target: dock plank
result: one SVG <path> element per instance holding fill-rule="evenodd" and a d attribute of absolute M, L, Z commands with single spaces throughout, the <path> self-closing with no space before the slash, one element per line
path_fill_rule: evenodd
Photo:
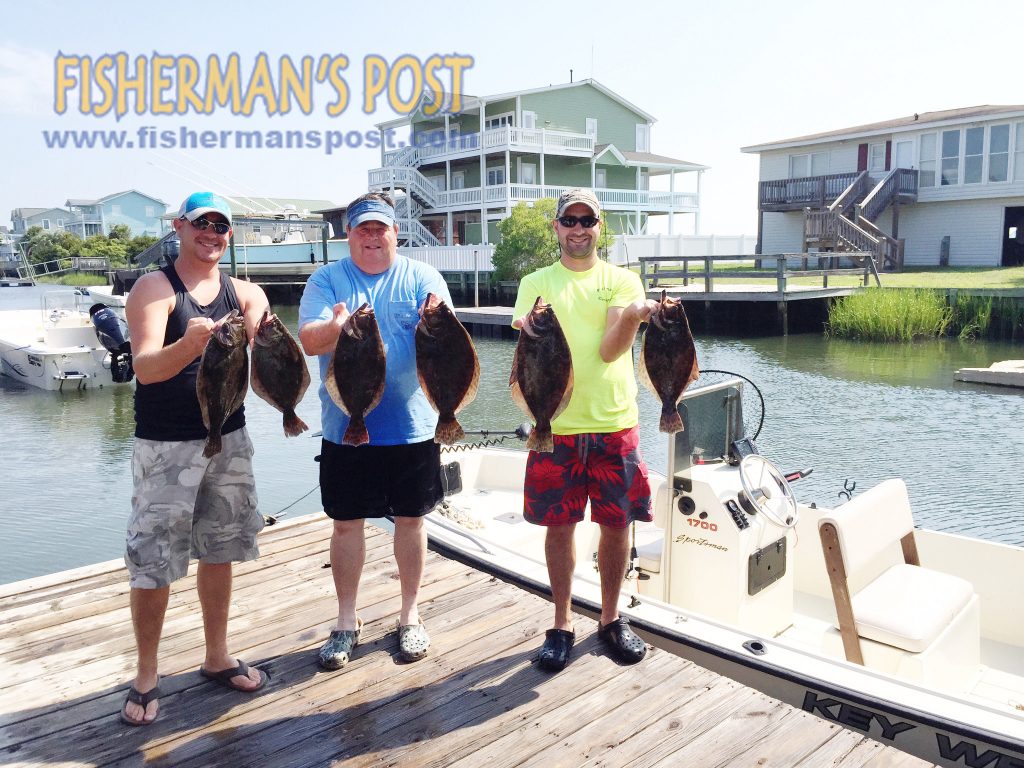
<path fill-rule="evenodd" d="M 114 562 L 26 581 L 6 591 L 0 615 L 0 763 L 6 766 L 260 765 L 265 766 L 375 765 L 460 766 L 676 766 L 681 758 L 699 765 L 864 765 L 921 766 L 923 762 L 788 706 L 657 648 L 639 665 L 619 665 L 605 653 L 592 620 L 576 616 L 577 642 L 569 668 L 555 676 L 538 669 L 534 661 L 553 609 L 545 600 L 436 554 L 428 555 L 420 608 L 433 640 L 430 655 L 413 665 L 398 660 L 394 625 L 401 602 L 391 536 L 368 526 L 367 561 L 360 592 L 360 615 L 365 622 L 360 644 L 346 669 L 329 674 L 317 668 L 314 654 L 334 622 L 337 604 L 328 567 L 330 523 L 317 514 L 269 528 L 261 537 L 261 558 L 237 567 L 230 628 L 231 651 L 268 672 L 270 684 L 255 696 L 218 688 L 197 673 L 203 654 L 201 618 L 195 593 L 195 566 L 174 586 L 161 649 L 161 717 L 144 729 L 125 726 L 116 718 L 135 665 L 126 572 Z"/>

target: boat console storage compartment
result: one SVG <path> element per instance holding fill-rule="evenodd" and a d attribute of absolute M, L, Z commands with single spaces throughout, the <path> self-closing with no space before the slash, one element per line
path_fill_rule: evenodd
<path fill-rule="evenodd" d="M 670 544 L 666 602 L 762 637 L 775 637 L 792 625 L 794 612 L 794 570 L 788 562 L 796 539 L 791 527 L 782 527 L 754 509 L 746 509 L 738 502 L 742 489 L 739 466 L 730 460 L 731 446 L 744 438 L 741 380 L 733 379 L 686 393 L 678 408 L 686 428 L 669 438 L 669 467 L 674 499 L 664 524 Z"/>

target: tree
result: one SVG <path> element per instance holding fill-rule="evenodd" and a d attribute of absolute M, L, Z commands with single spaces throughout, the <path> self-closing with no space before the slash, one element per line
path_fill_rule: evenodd
<path fill-rule="evenodd" d="M 125 224 L 116 224 L 111 227 L 108 235 L 108 239 L 113 240 L 118 240 L 127 242 L 132 240 L 132 232 L 130 227 Z"/>
<path fill-rule="evenodd" d="M 552 198 L 544 198 L 535 202 L 532 207 L 524 203 L 516 204 L 510 216 L 498 223 L 501 241 L 496 247 L 492 261 L 495 267 L 497 280 L 520 280 L 523 276 L 555 262 L 559 257 L 559 247 L 552 223 L 558 202 Z M 602 226 L 597 245 L 599 254 L 604 259 L 614 233 L 610 230 L 602 213 Z"/>
<path fill-rule="evenodd" d="M 62 230 L 47 231 L 38 226 L 33 226 L 27 230 L 19 245 L 28 255 L 29 261 L 34 264 L 81 255 L 82 240 L 75 234 Z"/>
<path fill-rule="evenodd" d="M 549 197 L 535 202 L 532 207 L 522 202 L 513 207 L 511 214 L 497 224 L 502 240 L 496 245 L 493 260 L 497 280 L 518 280 L 530 273 L 557 260 L 559 253 L 557 238 L 551 225 L 557 202 Z"/>
<path fill-rule="evenodd" d="M 98 233 L 86 239 L 82 245 L 79 255 L 84 257 L 107 258 L 112 268 L 126 266 L 129 242 L 121 239 L 112 239 Z"/>
<path fill-rule="evenodd" d="M 158 241 L 159 237 L 148 235 L 140 235 L 131 239 L 127 247 L 127 256 L 129 261 L 133 260 L 135 256 L 141 253 Z"/>

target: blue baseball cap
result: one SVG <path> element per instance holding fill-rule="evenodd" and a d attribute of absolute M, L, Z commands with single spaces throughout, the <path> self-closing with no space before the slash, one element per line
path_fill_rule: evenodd
<path fill-rule="evenodd" d="M 232 221 L 231 208 L 225 199 L 211 192 L 195 192 L 186 198 L 179 209 L 178 216 L 192 222 L 201 216 L 208 213 L 218 213 L 225 217 L 226 221 L 230 225 Z"/>
<path fill-rule="evenodd" d="M 372 198 L 358 202 L 347 210 L 348 228 L 354 228 L 367 221 L 378 221 L 392 227 L 395 222 L 395 212 L 393 208 L 382 200 Z"/>

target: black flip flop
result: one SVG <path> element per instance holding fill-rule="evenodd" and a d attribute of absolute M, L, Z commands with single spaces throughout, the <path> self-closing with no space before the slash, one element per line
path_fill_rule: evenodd
<path fill-rule="evenodd" d="M 239 676 L 248 676 L 249 666 L 243 661 L 239 659 L 236 667 L 214 673 L 206 671 L 203 667 L 200 667 L 199 672 L 202 676 L 220 685 L 229 689 L 245 693 L 254 693 L 262 689 L 268 681 L 268 675 L 263 671 L 258 669 L 260 676 L 260 684 L 254 688 L 244 688 L 232 682 L 232 678 Z"/>
<path fill-rule="evenodd" d="M 159 717 L 161 710 L 158 709 L 157 715 L 151 720 L 140 719 L 136 720 L 127 716 L 125 712 L 125 706 L 130 702 L 142 706 L 144 711 L 143 718 L 150 702 L 159 698 L 162 694 L 158 684 L 145 693 L 141 693 L 132 685 L 130 688 L 125 701 L 120 711 L 120 718 L 123 723 L 132 726 L 148 726 L 155 722 Z"/>

